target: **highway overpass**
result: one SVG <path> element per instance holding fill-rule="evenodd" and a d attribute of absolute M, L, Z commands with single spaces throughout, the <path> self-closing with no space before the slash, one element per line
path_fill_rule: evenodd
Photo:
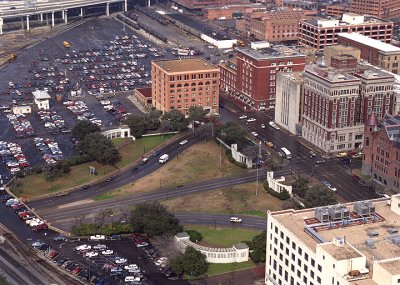
<path fill-rule="evenodd" d="M 110 3 L 123 3 L 124 11 L 127 11 L 127 0 L 28 0 L 26 1 L 4 1 L 0 2 L 0 36 L 3 32 L 3 28 L 4 20 L 16 18 L 26 18 L 26 29 L 30 31 L 30 25 L 29 21 L 34 17 L 42 21 L 44 15 L 48 16 L 51 15 L 51 25 L 54 26 L 55 13 L 60 12 L 61 16 L 65 23 L 68 23 L 68 9 L 80 9 L 80 16 L 83 17 L 84 12 L 84 8 L 97 5 L 106 5 L 105 14 L 109 16 L 110 10 Z"/>

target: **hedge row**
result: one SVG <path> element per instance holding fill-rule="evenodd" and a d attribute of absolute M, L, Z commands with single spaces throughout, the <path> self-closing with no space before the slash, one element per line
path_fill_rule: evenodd
<path fill-rule="evenodd" d="M 99 234 L 104 235 L 121 234 L 128 233 L 132 233 L 132 225 L 130 224 L 124 224 L 116 223 L 100 225 L 91 223 L 89 224 L 82 224 L 79 226 L 74 226 L 71 231 L 71 233 L 75 236 L 87 236 Z"/>
<path fill-rule="evenodd" d="M 286 200 L 290 198 L 290 195 L 288 191 L 284 189 L 284 190 L 280 192 L 280 193 L 270 188 L 267 181 L 266 180 L 263 184 L 263 186 L 266 192 L 271 195 L 281 200 Z"/>

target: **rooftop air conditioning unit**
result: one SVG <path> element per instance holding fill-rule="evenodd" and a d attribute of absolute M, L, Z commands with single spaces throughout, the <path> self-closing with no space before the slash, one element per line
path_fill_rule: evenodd
<path fill-rule="evenodd" d="M 375 241 L 372 239 L 367 239 L 365 242 L 366 246 L 373 249 L 374 247 L 375 249 Z"/>
<path fill-rule="evenodd" d="M 342 209 L 340 207 L 336 206 L 333 206 L 329 208 L 329 213 L 332 220 L 341 220 L 342 218 Z"/>
<path fill-rule="evenodd" d="M 334 244 L 337 246 L 343 247 L 345 244 L 345 239 L 342 237 L 335 237 L 334 240 Z"/>
<path fill-rule="evenodd" d="M 361 202 L 355 202 L 354 205 L 354 209 L 356 213 L 360 216 L 365 216 L 369 215 L 369 209 L 368 205 L 365 205 L 364 202 L 360 201 Z"/>
<path fill-rule="evenodd" d="M 329 220 L 329 211 L 327 207 L 320 207 L 315 209 L 315 217 L 321 222 L 328 222 Z"/>
<path fill-rule="evenodd" d="M 368 230 L 368 236 L 371 237 L 378 237 L 379 235 L 379 233 L 378 232 L 374 230 L 370 230 L 369 232 Z"/>

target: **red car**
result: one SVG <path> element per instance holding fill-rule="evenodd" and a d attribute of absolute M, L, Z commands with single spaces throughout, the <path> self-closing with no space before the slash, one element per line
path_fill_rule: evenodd
<path fill-rule="evenodd" d="M 15 210 L 22 209 L 25 207 L 24 204 L 20 203 L 16 204 L 15 204 L 10 207 Z"/>
<path fill-rule="evenodd" d="M 44 223 L 45 224 L 42 224 L 32 227 L 32 230 L 36 232 L 42 230 L 44 230 L 48 228 L 48 225 Z"/>
<path fill-rule="evenodd" d="M 72 274 L 77 275 L 82 271 L 82 268 L 80 267 L 78 267 L 74 269 L 71 271 Z"/>

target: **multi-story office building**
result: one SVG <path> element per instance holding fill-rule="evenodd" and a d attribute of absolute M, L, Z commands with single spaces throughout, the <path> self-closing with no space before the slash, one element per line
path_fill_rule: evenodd
<path fill-rule="evenodd" d="M 364 143 L 362 168 L 361 170 L 363 175 L 368 175 L 377 181 L 396 192 L 400 192 L 400 116 L 386 115 L 380 123 L 373 112 L 365 124 L 365 138 Z"/>
<path fill-rule="evenodd" d="M 317 13 L 314 11 L 287 8 L 272 11 L 255 11 L 252 13 L 246 13 L 243 19 L 237 21 L 237 26 L 242 27 L 239 29 L 247 36 L 252 36 L 259 40 L 265 40 L 271 42 L 298 41 L 298 37 L 299 23 L 301 19 L 308 19 Z"/>
<path fill-rule="evenodd" d="M 339 33 L 350 32 L 355 32 L 386 43 L 392 43 L 393 27 L 393 22 L 366 15 L 367 16 L 358 15 L 349 13 L 343 14 L 343 15 L 341 20 L 334 19 L 316 18 L 309 20 L 300 20 L 299 35 L 299 45 L 311 47 L 317 50 L 323 50 L 327 46 L 337 44 L 337 38 Z"/>
<path fill-rule="evenodd" d="M 242 102 L 250 108 L 257 109 L 264 109 L 269 108 L 275 105 L 276 83 L 276 77 L 278 72 L 298 72 L 304 70 L 306 56 L 293 49 L 283 46 L 271 46 L 264 48 L 257 49 L 245 48 L 237 48 L 236 64 L 224 64 L 220 65 L 221 71 L 221 84 L 222 90 L 227 91 L 229 95 Z M 232 79 L 235 79 L 235 84 L 232 88 Z"/>
<path fill-rule="evenodd" d="M 275 122 L 282 128 L 288 131 L 292 134 L 301 136 L 301 132 L 302 112 L 303 104 L 302 100 L 303 96 L 303 78 L 302 73 L 299 72 L 295 73 L 278 73 L 277 76 L 276 85 Z"/>
<path fill-rule="evenodd" d="M 270 285 L 398 285 L 400 278 L 400 235 L 398 234 L 400 217 L 400 195 L 394 195 L 390 198 L 386 198 L 369 201 L 363 201 L 320 208 L 299 210 L 286 210 L 268 213 L 267 220 L 266 265 L 265 284 Z"/>
<path fill-rule="evenodd" d="M 393 45 L 382 42 L 357 33 L 339 33 L 338 36 L 338 43 L 342 45 L 354 47 L 360 49 L 360 58 L 367 60 L 371 64 L 386 70 L 395 74 L 400 74 L 400 48 Z"/>
<path fill-rule="evenodd" d="M 219 107 L 219 68 L 212 65 L 202 59 L 191 58 L 193 59 L 175 60 L 167 60 L 153 61 L 151 73 L 152 81 L 152 105 L 163 112 L 175 109 L 179 110 L 186 115 L 188 115 L 188 111 L 191 106 L 200 106 L 207 110 L 212 114 L 218 113 Z"/>
<path fill-rule="evenodd" d="M 360 79 L 350 74 L 315 65 L 308 65 L 305 70 L 304 77 L 304 101 L 302 134 L 305 139 L 326 153 L 351 150 L 362 147 L 364 125 L 358 121 L 359 113 L 357 106 L 359 103 L 359 87 L 361 83 Z"/>
<path fill-rule="evenodd" d="M 354 13 L 361 14 L 366 14 L 374 16 L 385 19 L 395 20 L 396 18 L 400 18 L 400 1 L 396 0 L 351 0 L 349 7 L 349 11 Z"/>
<path fill-rule="evenodd" d="M 199 9 L 207 7 L 212 7 L 232 5 L 248 4 L 250 2 L 247 0 L 197 0 L 173 0 L 179 5 L 181 5 L 189 9 Z"/>
<path fill-rule="evenodd" d="M 330 153 L 362 149 L 363 143 L 364 123 L 373 110 L 380 118 L 392 112 L 393 98 L 393 86 L 395 79 L 392 75 L 372 67 L 366 67 L 360 66 L 350 71 L 346 71 L 314 65 L 308 65 L 305 70 L 304 77 L 304 101 L 302 134 L 305 139 L 326 153 Z"/>

